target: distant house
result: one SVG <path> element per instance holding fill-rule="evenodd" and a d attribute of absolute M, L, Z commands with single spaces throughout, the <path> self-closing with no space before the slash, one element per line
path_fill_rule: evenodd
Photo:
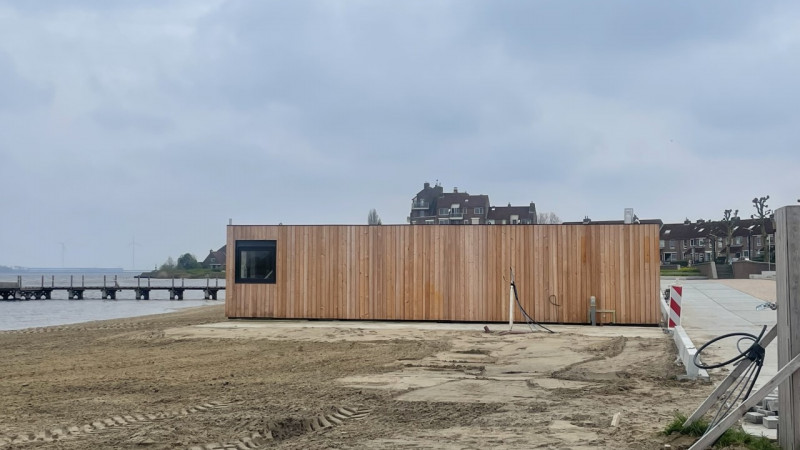
<path fill-rule="evenodd" d="M 684 223 L 664 224 L 661 229 L 660 236 L 660 256 L 663 265 L 678 261 L 704 262 L 713 260 L 714 255 L 723 256 L 726 250 L 725 233 L 721 222 L 699 220 L 692 222 L 687 219 Z M 762 242 L 761 222 L 757 219 L 740 219 L 734 229 L 730 250 L 730 258 L 734 261 L 742 259 L 751 259 L 755 257 L 767 257 L 765 253 L 774 254 L 774 225 L 771 219 L 766 220 L 766 242 Z"/>
<path fill-rule="evenodd" d="M 535 204 L 532 201 L 529 206 L 512 206 L 509 202 L 508 206 L 502 207 L 491 206 L 489 209 L 487 220 L 488 224 L 537 224 L 537 216 Z"/>
<path fill-rule="evenodd" d="M 209 253 L 202 263 L 202 267 L 208 269 L 220 270 L 225 269 L 226 263 L 226 245 L 223 245 L 219 250 L 215 251 L 213 249 L 209 251 Z"/>
<path fill-rule="evenodd" d="M 488 195 L 471 195 L 466 192 L 459 192 L 458 188 L 454 188 L 453 192 L 445 193 L 441 185 L 432 186 L 426 182 L 421 190 L 412 200 L 411 212 L 408 218 L 408 222 L 413 225 L 435 224 L 442 225 L 519 224 L 537 224 L 536 205 L 532 202 L 527 206 L 491 207 Z"/>
<path fill-rule="evenodd" d="M 615 220 L 593 221 L 587 217 L 583 221 L 567 222 L 563 222 L 564 225 L 621 225 L 627 223 L 623 220 Z M 656 224 L 662 227 L 663 223 L 660 219 L 647 219 L 641 220 L 634 216 L 634 219 L 629 223 L 634 224 Z"/>

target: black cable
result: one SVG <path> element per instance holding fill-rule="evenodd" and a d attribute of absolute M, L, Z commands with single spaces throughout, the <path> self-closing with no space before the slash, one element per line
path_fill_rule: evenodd
<path fill-rule="evenodd" d="M 766 331 L 767 326 L 763 326 L 759 336 L 741 332 L 730 333 L 716 337 L 699 348 L 693 359 L 694 364 L 699 368 L 708 369 L 719 368 L 735 362 L 743 363 L 746 358 L 755 364 L 747 368 L 730 390 L 728 396 L 722 396 L 720 406 L 706 431 L 714 427 L 722 417 L 727 416 L 737 402 L 749 398 L 762 368 L 766 350 L 761 346 L 760 342 Z M 723 339 L 735 336 L 741 336 L 736 344 L 739 354 L 733 358 L 718 364 L 702 364 L 699 358 L 703 351 L 711 345 Z M 747 349 L 742 350 L 740 345 L 743 340 L 748 340 L 753 342 Z M 734 400 L 730 400 L 736 394 Z"/>
<path fill-rule="evenodd" d="M 736 346 L 738 351 L 741 353 L 743 353 L 747 351 L 748 350 L 742 350 L 742 348 L 740 346 L 741 342 L 745 340 L 752 341 L 752 338 L 750 337 L 741 337 L 737 342 Z"/>
<path fill-rule="evenodd" d="M 767 326 L 764 326 L 758 337 L 755 336 L 749 333 L 739 332 L 725 334 L 711 340 L 699 348 L 693 359 L 696 366 L 703 369 L 710 369 L 719 368 L 737 361 L 748 356 L 748 354 L 753 347 L 758 345 L 758 343 L 765 332 Z M 707 348 L 710 345 L 726 338 L 732 337 L 734 336 L 739 336 L 743 339 L 747 338 L 752 340 L 755 342 L 749 347 L 747 351 L 743 352 L 731 359 L 717 364 L 711 364 L 707 365 L 700 362 L 699 358 L 703 350 Z"/>
<path fill-rule="evenodd" d="M 706 432 L 716 426 L 721 419 L 727 416 L 742 397 L 744 390 L 748 385 L 748 383 L 752 378 L 754 369 L 758 366 L 750 365 L 729 391 L 728 395 L 721 397 L 720 405 L 714 417 L 709 423 Z M 738 390 L 738 392 L 732 402 L 730 400 Z"/>
<path fill-rule="evenodd" d="M 523 307 L 520 301 L 515 283 L 512 280 L 511 284 L 514 294 L 516 302 L 526 319 L 538 326 L 546 330 L 551 333 L 555 333 L 553 331 L 535 321 L 526 311 Z"/>

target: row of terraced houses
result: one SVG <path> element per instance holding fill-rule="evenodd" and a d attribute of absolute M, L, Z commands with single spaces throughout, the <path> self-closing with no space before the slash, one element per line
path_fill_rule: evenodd
<path fill-rule="evenodd" d="M 689 261 L 695 263 L 711 261 L 716 257 L 725 256 L 727 247 L 725 240 L 725 234 L 721 222 L 699 220 L 692 222 L 687 219 L 684 223 L 662 225 L 660 235 L 660 250 L 662 263 L 669 264 L 678 261 Z M 771 259 L 774 252 L 774 238 L 775 228 L 772 218 L 765 220 L 764 227 L 766 231 L 766 241 L 762 241 L 762 225 L 759 219 L 740 219 L 733 230 L 730 249 L 730 255 L 731 261 L 744 260 L 756 258 L 761 259 Z"/>

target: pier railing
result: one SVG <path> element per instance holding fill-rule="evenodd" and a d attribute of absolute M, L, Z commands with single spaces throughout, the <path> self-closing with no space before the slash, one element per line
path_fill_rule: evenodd
<path fill-rule="evenodd" d="M 146 278 L 147 282 L 144 286 L 141 278 L 137 278 L 136 286 L 120 285 L 116 275 L 110 280 L 104 275 L 102 285 L 86 285 L 84 275 L 80 279 L 80 284 L 76 283 L 75 277 L 71 274 L 68 286 L 56 286 L 55 277 L 51 276 L 50 285 L 46 285 L 44 276 L 42 276 L 39 286 L 25 286 L 20 275 L 16 283 L 8 282 L 0 283 L 0 300 L 50 300 L 54 291 L 63 291 L 67 293 L 67 298 L 71 300 L 81 300 L 85 298 L 86 291 L 99 291 L 102 299 L 117 300 L 117 292 L 132 291 L 137 300 L 150 300 L 150 294 L 154 291 L 167 291 L 170 300 L 183 300 L 186 291 L 202 291 L 205 299 L 217 300 L 219 291 L 224 291 L 226 286 L 219 286 L 219 279 L 215 279 L 213 286 L 210 278 L 206 278 L 206 286 L 186 286 L 185 279 L 171 279 L 170 286 L 157 286 L 151 285 L 151 278 Z"/>

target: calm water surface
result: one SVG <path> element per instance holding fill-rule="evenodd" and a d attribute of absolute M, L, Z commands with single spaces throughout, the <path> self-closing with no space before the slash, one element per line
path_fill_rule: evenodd
<path fill-rule="evenodd" d="M 117 292 L 118 300 L 101 300 L 99 291 L 85 291 L 85 300 L 69 300 L 65 291 L 54 291 L 52 300 L 6 301 L 0 300 L 0 330 L 10 330 L 77 323 L 101 320 L 166 313 L 189 307 L 224 304 L 224 291 L 219 292 L 218 300 L 204 300 L 202 291 L 187 291 L 182 302 L 169 300 L 168 291 L 154 291 L 150 293 L 151 300 L 136 300 L 133 291 Z M 101 274 L 80 273 L 74 274 L 22 274 L 22 287 L 32 287 L 41 286 L 43 276 L 45 286 L 50 286 L 53 281 L 56 286 L 70 286 L 70 276 L 75 286 L 81 286 L 82 279 L 86 286 L 102 286 L 105 278 L 106 285 L 113 286 L 115 278 L 121 287 L 136 286 L 138 280 L 134 277 L 135 273 Z M 18 274 L 0 274 L 0 282 L 16 282 Z M 150 280 L 151 286 L 172 286 L 172 280 L 154 280 Z M 184 286 L 206 286 L 207 280 L 187 280 Z M 142 286 L 147 285 L 147 279 L 141 279 Z M 219 280 L 219 286 L 224 287 L 224 280 Z M 175 280 L 176 287 L 181 284 L 181 280 Z M 211 285 L 215 285 L 215 280 L 210 280 Z"/>

